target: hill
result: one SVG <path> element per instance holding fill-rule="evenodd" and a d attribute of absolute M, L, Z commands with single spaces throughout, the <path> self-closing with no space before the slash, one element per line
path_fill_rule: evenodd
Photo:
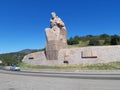
<path fill-rule="evenodd" d="M 78 47 L 91 46 L 95 46 L 110 45 L 120 45 L 120 36 L 115 34 L 115 35 L 102 34 L 100 35 L 93 36 L 95 35 L 78 36 L 71 37 L 67 40 L 67 44 L 68 42 L 69 47 Z"/>
<path fill-rule="evenodd" d="M 17 51 L 19 52 L 14 52 L 10 53 L 0 54 L 0 59 L 3 63 L 3 65 L 17 64 L 19 64 L 22 60 L 24 56 L 30 53 L 31 53 L 43 50 L 44 49 L 38 49 L 40 50 L 36 49 L 24 49 L 26 50 Z"/>

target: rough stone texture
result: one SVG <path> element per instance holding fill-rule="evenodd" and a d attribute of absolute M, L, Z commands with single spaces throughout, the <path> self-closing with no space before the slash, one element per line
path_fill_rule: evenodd
<path fill-rule="evenodd" d="M 45 52 L 43 51 L 39 51 L 41 52 L 37 52 L 29 54 L 24 57 L 22 61 L 28 64 L 35 65 L 58 65 L 58 61 L 56 60 L 47 60 L 45 54 Z"/>
<path fill-rule="evenodd" d="M 39 52 L 26 55 L 24 59 L 22 60 L 25 62 L 29 64 L 44 65 L 58 65 L 67 64 L 63 61 L 67 61 L 69 65 L 70 64 L 91 64 L 104 63 L 116 61 L 120 61 L 120 45 L 116 45 L 118 46 L 95 46 L 87 47 L 77 48 L 65 49 L 61 49 L 58 53 L 58 60 L 46 60 L 44 52 Z M 29 60 L 29 57 L 32 57 L 30 56 L 35 56 L 33 60 L 31 60 L 33 59 Z M 85 58 L 84 56 L 83 58 L 82 52 L 85 52 L 86 54 Z M 91 53 L 90 54 L 90 56 L 89 56 L 89 52 L 92 52 L 93 52 L 93 55 Z M 89 57 L 91 56 L 91 54 L 94 57 Z"/>
<path fill-rule="evenodd" d="M 46 59 L 44 52 L 43 51 L 41 52 L 37 52 L 29 54 L 24 57 L 22 61 L 26 63 L 35 65 L 39 65 L 40 63 L 43 64 L 43 63 Z"/>
<path fill-rule="evenodd" d="M 97 52 L 92 50 L 83 50 L 81 53 L 81 57 L 84 58 L 97 58 Z"/>
<path fill-rule="evenodd" d="M 52 18 L 50 20 L 50 28 L 46 28 L 45 30 L 46 34 L 46 40 L 47 38 L 46 45 L 46 56 L 48 60 L 57 60 L 58 58 L 58 54 L 59 50 L 67 47 L 66 32 L 66 28 L 62 20 L 57 16 L 56 15 L 53 11 L 52 14 L 51 12 Z"/>
<path fill-rule="evenodd" d="M 64 62 L 65 53 L 69 51 L 70 52 L 69 57 L 69 64 L 89 64 L 104 63 L 116 61 L 120 61 L 120 54 L 119 56 L 120 52 L 120 46 L 93 46 L 91 47 L 75 48 L 70 49 L 66 49 L 60 50 L 59 55 L 59 60 L 60 62 Z M 83 52 L 85 51 L 90 52 L 94 52 L 94 53 L 92 57 L 90 57 L 91 55 L 89 57 L 89 53 L 87 58 L 87 55 L 84 59 L 84 57 L 82 57 L 82 52 Z"/>

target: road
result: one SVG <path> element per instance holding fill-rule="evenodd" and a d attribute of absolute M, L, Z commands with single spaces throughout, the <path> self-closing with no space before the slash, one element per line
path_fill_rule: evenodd
<path fill-rule="evenodd" d="M 93 73 L 88 72 L 90 73 L 85 72 L 85 73 L 82 72 L 78 73 L 74 73 L 70 72 L 66 73 L 61 72 L 57 73 L 49 72 L 24 72 L 26 71 L 20 72 L 16 72 L 6 71 L 0 70 L 0 90 L 120 90 L 120 74 L 115 72 L 113 73 L 108 73 L 110 72 L 105 73 L 101 73 L 101 75 L 98 71 L 98 73 L 91 72 Z"/>

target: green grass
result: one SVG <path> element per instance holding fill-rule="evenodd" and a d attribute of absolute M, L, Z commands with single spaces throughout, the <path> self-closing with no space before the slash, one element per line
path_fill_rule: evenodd
<path fill-rule="evenodd" d="M 23 63 L 20 64 L 21 67 L 24 68 L 40 69 L 58 69 L 71 70 L 120 70 L 120 62 L 110 62 L 112 63 L 100 64 L 96 64 L 86 65 L 88 64 L 84 65 L 86 64 L 81 64 L 77 65 L 79 64 L 73 65 L 64 65 L 54 66 L 50 66 L 36 65 L 30 65 Z"/>
<path fill-rule="evenodd" d="M 71 48 L 82 47 L 88 46 L 89 41 L 86 41 L 82 42 L 84 41 L 79 41 L 79 44 L 72 45 L 68 45 L 68 48 Z"/>

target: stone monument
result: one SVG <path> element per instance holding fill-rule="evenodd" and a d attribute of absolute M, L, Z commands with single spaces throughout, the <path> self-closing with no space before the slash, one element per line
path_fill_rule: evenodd
<path fill-rule="evenodd" d="M 53 12 L 51 13 L 52 17 L 50 20 L 50 27 L 45 29 L 46 37 L 46 46 L 45 51 L 42 51 L 31 53 L 25 56 L 22 61 L 28 64 L 37 65 L 51 65 L 55 66 L 55 65 L 72 64 L 97 64 L 104 63 L 113 62 L 117 61 L 120 62 L 120 45 L 112 46 L 92 46 L 88 47 L 72 48 L 67 48 L 66 32 L 66 28 L 63 21 L 54 13 L 56 12 Z"/>
<path fill-rule="evenodd" d="M 45 30 L 46 36 L 47 41 L 46 39 L 46 49 L 45 49 L 47 60 L 58 60 L 58 53 L 60 49 L 68 48 L 67 47 L 66 32 L 66 28 L 64 22 L 57 16 L 55 12 L 52 12 L 51 14 L 52 18 L 50 20 L 50 28 L 46 28 Z"/>

